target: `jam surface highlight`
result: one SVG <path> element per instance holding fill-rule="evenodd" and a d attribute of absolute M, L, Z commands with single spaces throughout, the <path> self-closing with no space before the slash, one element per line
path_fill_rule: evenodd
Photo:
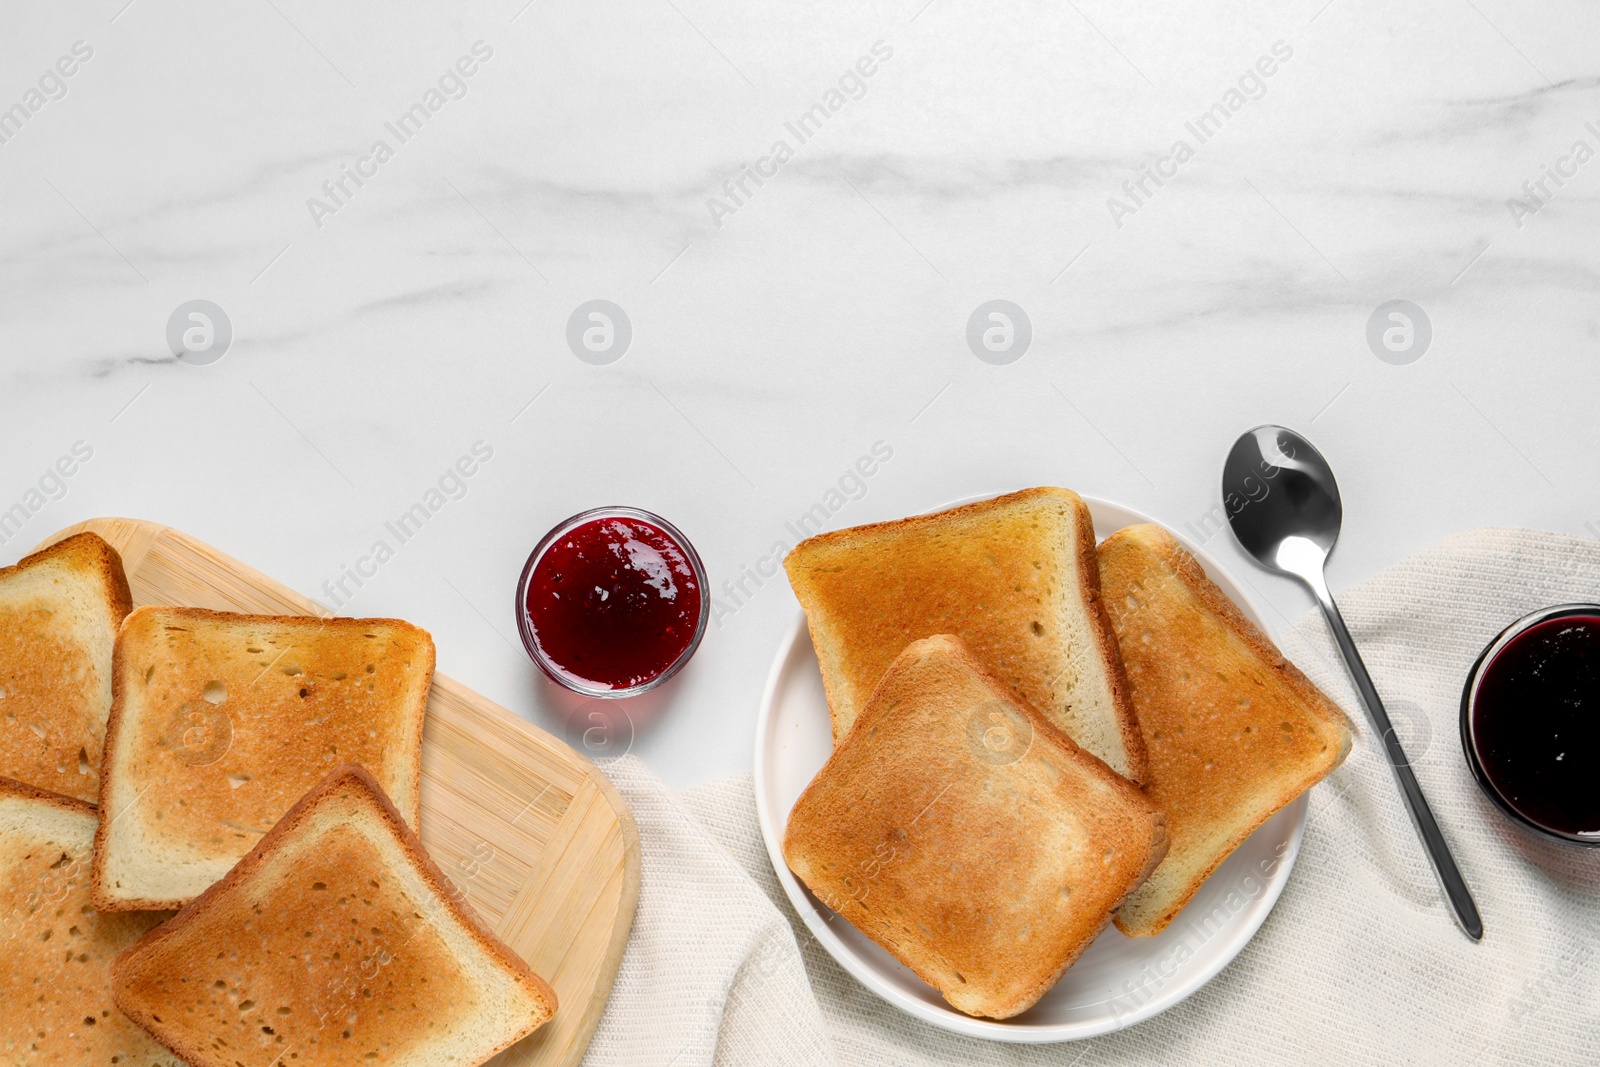
<path fill-rule="evenodd" d="M 580 524 L 552 542 L 533 567 L 524 606 L 535 642 L 551 667 L 592 689 L 626 689 L 649 683 L 673 666 L 693 642 L 700 618 L 702 594 L 693 567 L 679 543 L 652 523 L 633 518 L 607 517 Z"/>

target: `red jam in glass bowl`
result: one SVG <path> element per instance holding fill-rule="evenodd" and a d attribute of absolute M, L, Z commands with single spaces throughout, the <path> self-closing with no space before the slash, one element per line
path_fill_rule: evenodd
<path fill-rule="evenodd" d="M 1511 625 L 1488 646 L 1470 674 L 1463 696 L 1462 731 L 1468 764 L 1489 797 L 1517 821 L 1545 835 L 1580 844 L 1600 845 L 1600 605 L 1572 604 L 1538 611 Z"/>
<path fill-rule="evenodd" d="M 555 682 L 587 696 L 622 697 L 640 694 L 664 682 L 687 662 L 703 636 L 709 612 L 703 565 L 691 544 L 674 526 L 657 516 L 635 509 L 616 507 L 585 511 L 554 527 L 536 547 L 524 568 L 517 595 L 518 628 L 530 656 Z"/>

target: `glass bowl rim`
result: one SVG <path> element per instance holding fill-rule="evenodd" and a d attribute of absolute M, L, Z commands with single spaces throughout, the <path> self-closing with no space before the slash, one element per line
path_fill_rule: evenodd
<path fill-rule="evenodd" d="M 671 522 L 648 510 L 624 505 L 588 508 L 559 522 L 541 538 L 527 558 L 517 584 L 515 609 L 518 631 L 527 654 L 546 676 L 562 687 L 583 696 L 600 699 L 620 699 L 640 695 L 658 687 L 678 673 L 694 654 L 704 637 L 709 619 L 711 598 L 703 562 L 690 540 Z M 700 590 L 700 608 L 691 640 L 675 660 L 659 674 L 635 686 L 620 688 L 600 688 L 588 685 L 570 676 L 548 658 L 537 641 L 526 606 L 528 587 L 537 565 L 551 545 L 563 535 L 588 522 L 607 518 L 633 519 L 657 527 L 679 546 L 688 561 Z"/>
<path fill-rule="evenodd" d="M 1480 788 L 1512 822 L 1547 839 L 1587 847 L 1600 847 L 1600 832 L 1570 833 L 1547 826 L 1522 811 L 1501 793 L 1488 774 L 1479 756 L 1473 721 L 1478 688 L 1486 668 L 1515 638 L 1538 624 L 1555 619 L 1579 616 L 1600 618 L 1600 603 L 1570 602 L 1550 606 L 1531 612 L 1512 622 L 1487 643 L 1468 673 L 1463 690 L 1460 715 L 1460 730 L 1465 760 Z"/>

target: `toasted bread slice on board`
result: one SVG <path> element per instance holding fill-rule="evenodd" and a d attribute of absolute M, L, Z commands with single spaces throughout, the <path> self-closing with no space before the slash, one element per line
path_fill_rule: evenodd
<path fill-rule="evenodd" d="M 80 533 L 22 559 L 17 565 L 0 569 L 0 774 L 55 793 L 96 802 L 104 736 L 112 699 L 112 652 L 116 631 L 133 606 L 119 554 L 94 533 Z"/>
<path fill-rule="evenodd" d="M 101 914 L 90 905 L 89 860 L 98 815 L 91 805 L 0 777 L 0 961 L 0 1062 L 36 1067 L 77 1067 L 87 1064 L 127 1067 L 183 1067 L 179 1060 L 119 1011 L 112 1001 L 110 975 L 113 958 L 168 915 L 164 913 Z"/>
<path fill-rule="evenodd" d="M 193 1067 L 267 1067 L 370 1063 L 401 1067 L 480 1064 L 548 1021 L 556 1010 L 555 992 L 485 926 L 423 850 L 421 843 L 366 770 L 353 764 L 338 768 L 300 800 L 226 877 L 117 959 L 111 982 L 117 1005 Z"/>
<path fill-rule="evenodd" d="M 180 907 L 227 873 L 296 801 L 334 767 L 352 761 L 369 768 L 414 829 L 419 818 L 422 726 L 436 654 L 428 633 L 398 620 L 238 615 L 196 609 L 142 607 L 129 616 L 116 640 L 113 701 L 102 774 L 101 807 L 109 813 L 97 836 L 94 869 L 96 905 L 106 911 Z"/>
<path fill-rule="evenodd" d="M 972 1015 L 1006 1019 L 1033 1006 L 1105 926 L 1118 903 L 1158 862 L 1166 849 L 1162 817 L 1135 787 L 1076 744 L 983 667 L 956 637 L 940 635 L 912 643 L 889 668 L 861 715 L 790 812 L 782 849 L 789 866 L 815 894 L 942 993 L 955 1008 Z"/>
<path fill-rule="evenodd" d="M 932 514 L 827 533 L 803 541 L 784 561 L 788 577 L 805 612 L 825 685 L 836 742 L 846 734 L 888 666 L 911 641 L 942 633 L 959 635 L 986 668 L 1112 769 L 1136 782 L 1143 778 L 1145 758 L 1113 634 L 1102 607 L 1092 516 L 1077 493 L 1059 488 L 1034 488 Z"/>
<path fill-rule="evenodd" d="M 1151 766 L 1144 793 L 1166 814 L 1171 843 L 1165 860 L 1119 910 L 1115 923 L 1126 935 L 1147 937 L 1163 930 L 1222 861 L 1260 825 L 1339 765 L 1351 747 L 1350 721 L 1245 617 L 1168 532 L 1154 525 L 1137 525 L 1110 535 L 1099 548 L 1105 602 L 1118 636 Z"/>

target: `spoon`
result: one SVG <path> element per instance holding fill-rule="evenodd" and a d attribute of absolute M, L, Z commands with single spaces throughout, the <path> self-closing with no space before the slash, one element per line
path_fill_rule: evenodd
<path fill-rule="evenodd" d="M 1232 530 L 1242 547 L 1264 567 L 1299 578 L 1311 589 L 1330 625 L 1373 726 L 1382 739 L 1387 756 L 1416 827 L 1460 925 L 1475 942 L 1483 937 L 1483 926 L 1476 905 L 1416 779 L 1386 711 L 1327 586 L 1324 573 L 1325 562 L 1339 534 L 1343 510 L 1336 481 L 1325 459 L 1305 438 L 1281 426 L 1265 425 L 1246 432 L 1236 441 L 1226 461 L 1222 481 L 1223 498 Z"/>

